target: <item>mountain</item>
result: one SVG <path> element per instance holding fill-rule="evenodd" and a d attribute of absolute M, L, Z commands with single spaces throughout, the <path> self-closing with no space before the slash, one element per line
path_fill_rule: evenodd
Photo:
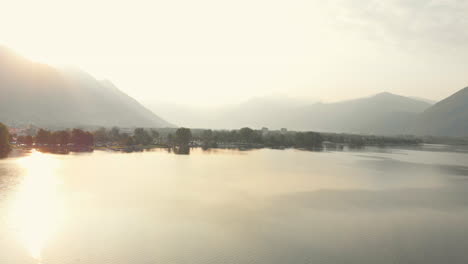
<path fill-rule="evenodd" d="M 304 129 L 314 129 L 319 131 L 374 134 L 388 135 L 401 134 L 405 134 L 409 132 L 408 128 L 412 122 L 416 119 L 419 114 L 431 106 L 429 103 L 402 96 L 385 92 L 369 97 L 335 103 L 323 104 L 316 104 L 304 110 L 300 116 L 297 123 L 301 122 L 308 125 L 301 128 Z"/>
<path fill-rule="evenodd" d="M 410 96 L 409 98 L 421 101 L 428 103 L 432 105 L 437 103 L 437 101 L 425 98 L 414 96 Z"/>
<path fill-rule="evenodd" d="M 67 127 L 84 126 L 157 127 L 172 126 L 170 124 L 156 115 L 132 98 L 125 94 L 108 81 L 98 81 L 90 75 L 77 69 L 59 69 L 43 64 L 33 62 L 22 57 L 4 47 L 0 47 L 0 94 L 0 120 L 10 125 L 34 124 L 40 126 L 54 126 Z"/>
<path fill-rule="evenodd" d="M 162 112 L 173 119 L 178 121 L 181 125 L 202 128 L 216 128 L 233 129 L 247 126 L 255 128 L 267 127 L 271 129 L 287 128 L 293 130 L 308 130 L 338 132 L 382 134 L 403 134 L 408 132 L 408 127 L 414 122 L 418 115 L 432 105 L 419 99 L 414 99 L 388 93 L 381 93 L 370 97 L 334 103 L 319 103 L 287 97 L 257 97 L 240 104 L 217 108 L 207 109 L 193 109 L 181 106 L 175 108 L 168 105 L 157 104 L 154 108 L 155 111 Z"/>
<path fill-rule="evenodd" d="M 172 120 L 176 120 L 178 124 L 189 127 L 196 128 L 229 129 L 234 129 L 247 126 L 254 127 L 260 127 L 264 126 L 275 127 L 280 127 L 289 120 L 289 116 L 288 112 L 290 108 L 311 105 L 311 99 L 293 98 L 275 95 L 276 96 L 254 97 L 242 103 L 215 107 L 211 106 L 207 107 L 196 107 L 165 102 L 156 102 L 152 101 L 147 103 L 151 110 L 155 111 Z"/>
<path fill-rule="evenodd" d="M 413 127 L 413 133 L 420 135 L 444 136 L 459 137 L 468 137 L 468 87 L 467 87 L 434 105 L 422 113 Z"/>
<path fill-rule="evenodd" d="M 239 105 L 230 106 L 218 111 L 218 115 L 214 120 L 218 125 L 227 128 L 254 127 L 260 128 L 263 127 L 275 128 L 277 129 L 285 127 L 293 128 L 298 127 L 297 124 L 290 122 L 294 120 L 291 116 L 295 116 L 301 112 L 301 109 L 311 104 L 310 103 L 300 99 L 295 98 L 272 96 L 266 97 L 255 97 Z"/>

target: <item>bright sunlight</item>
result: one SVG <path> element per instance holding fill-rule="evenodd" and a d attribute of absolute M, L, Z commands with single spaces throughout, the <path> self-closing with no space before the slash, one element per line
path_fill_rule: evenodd
<path fill-rule="evenodd" d="M 58 160 L 50 156 L 34 150 L 31 155 L 17 160 L 21 167 L 26 170 L 25 176 L 19 186 L 16 199 L 13 199 L 10 211 L 11 213 L 10 218 L 11 224 L 18 233 L 18 238 L 34 259 L 41 264 L 41 253 L 47 241 L 58 227 L 62 213 L 63 208 L 57 192 L 59 181 L 57 177 L 56 172 L 60 164 Z"/>

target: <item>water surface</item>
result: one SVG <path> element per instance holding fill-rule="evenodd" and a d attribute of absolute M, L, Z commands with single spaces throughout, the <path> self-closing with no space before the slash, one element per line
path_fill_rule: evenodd
<path fill-rule="evenodd" d="M 301 263 L 468 263 L 468 155 L 463 149 L 454 151 L 444 147 L 431 146 L 417 149 L 386 149 L 372 148 L 349 152 L 311 152 L 295 150 L 264 150 L 241 151 L 230 150 L 192 151 L 190 155 L 176 155 L 161 151 L 128 154 L 97 151 L 90 154 L 57 155 L 35 152 L 22 156 L 0 160 L 0 263 L 17 264 L 61 264 L 196 263 L 263 263 L 268 264 Z"/>

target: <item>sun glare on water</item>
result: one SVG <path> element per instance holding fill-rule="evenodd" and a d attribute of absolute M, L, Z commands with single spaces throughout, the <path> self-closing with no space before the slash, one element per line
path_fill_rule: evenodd
<path fill-rule="evenodd" d="M 59 181 L 56 174 L 57 170 L 60 165 L 60 161 L 49 155 L 34 151 L 31 155 L 17 160 L 18 164 L 25 169 L 24 177 L 17 190 L 16 195 L 11 204 L 10 215 L 11 226 L 16 230 L 18 238 L 30 255 L 36 260 L 38 264 L 42 263 L 42 252 L 46 244 L 58 227 L 63 213 L 63 207 L 58 192 Z"/>

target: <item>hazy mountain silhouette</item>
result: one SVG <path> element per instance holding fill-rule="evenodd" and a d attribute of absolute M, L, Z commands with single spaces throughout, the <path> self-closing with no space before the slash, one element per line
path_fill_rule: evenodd
<path fill-rule="evenodd" d="M 289 98 L 291 97 L 275 95 L 277 96 L 254 97 L 240 104 L 235 104 L 217 107 L 195 107 L 164 102 L 151 102 L 147 103 L 150 109 L 172 120 L 176 120 L 178 124 L 189 127 L 200 128 L 231 129 L 235 129 L 246 126 L 255 127 L 269 126 L 272 127 L 282 127 L 283 124 L 288 122 L 290 117 L 288 113 L 291 109 L 312 104 L 311 100 L 307 99 Z"/>
<path fill-rule="evenodd" d="M 57 126 L 72 127 L 81 125 L 86 126 L 114 126 L 131 127 L 135 126 L 150 127 L 164 127 L 171 125 L 157 116 L 133 99 L 119 90 L 110 81 L 99 81 L 86 73 L 76 69 L 57 69 L 47 65 L 33 62 L 22 57 L 4 47 L 0 47 L 0 107 L 0 121 L 11 125 L 28 124 L 33 124 L 41 126 Z"/>
<path fill-rule="evenodd" d="M 384 135 L 391 134 L 405 134 L 409 132 L 408 128 L 415 120 L 419 114 L 431 106 L 429 103 L 402 96 L 385 92 L 369 97 L 335 103 L 323 104 L 316 104 L 304 110 L 302 115 L 297 119 L 305 125 L 301 129 L 315 129 L 321 131 L 373 134 L 380 134 Z"/>
<path fill-rule="evenodd" d="M 432 105 L 437 103 L 437 101 L 433 100 L 420 97 L 414 96 L 409 96 L 409 98 L 421 101 L 428 103 Z"/>
<path fill-rule="evenodd" d="M 293 123 L 293 115 L 296 116 L 301 110 L 311 103 L 295 98 L 293 98 L 272 96 L 270 97 L 256 97 L 236 106 L 231 106 L 218 113 L 222 114 L 216 118 L 215 122 L 226 128 L 255 127 L 260 128 L 262 127 L 277 128 L 287 127 L 299 129 L 300 127 Z"/>
<path fill-rule="evenodd" d="M 293 130 L 307 130 L 339 132 L 385 134 L 400 134 L 407 133 L 411 124 L 416 120 L 418 114 L 429 108 L 431 104 L 419 99 L 414 99 L 388 93 L 381 93 L 371 97 L 334 103 L 316 103 L 303 100 L 284 97 L 262 97 L 254 98 L 242 104 L 210 109 L 197 109 L 181 106 L 175 106 L 168 104 L 158 104 L 153 107 L 154 111 L 165 114 L 165 116 L 191 127 L 230 129 L 248 126 L 254 128 L 267 127 L 271 129 L 287 128 Z"/>
<path fill-rule="evenodd" d="M 421 114 L 413 128 L 413 133 L 421 135 L 446 136 L 464 137 L 468 136 L 468 87 L 467 87 L 434 105 Z"/>

